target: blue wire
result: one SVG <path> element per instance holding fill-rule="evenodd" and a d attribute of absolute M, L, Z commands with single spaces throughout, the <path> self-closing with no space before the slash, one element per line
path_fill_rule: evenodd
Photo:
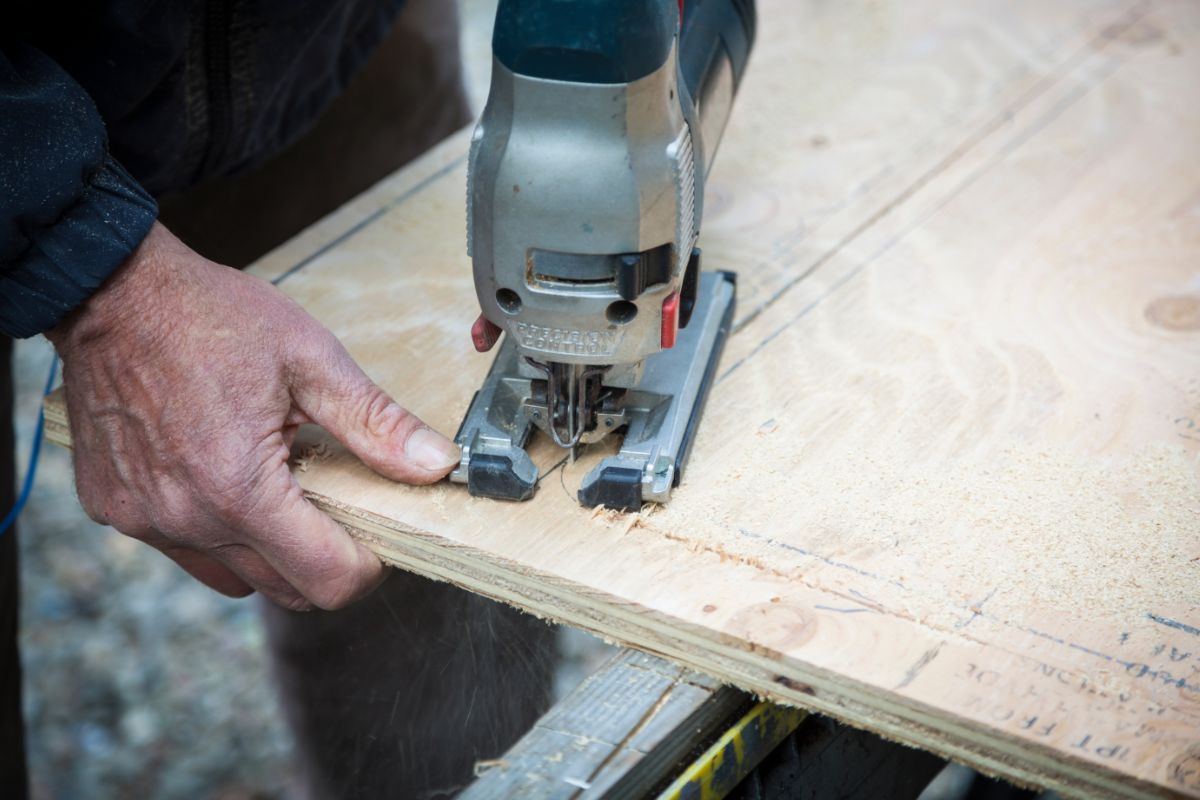
<path fill-rule="evenodd" d="M 36 427 L 27 469 L 24 481 L 18 497 L 12 509 L 0 524 L 0 535 L 5 534 L 13 524 L 26 504 L 32 489 L 37 469 L 44 429 L 44 415 L 43 404 L 39 404 L 39 410 Z M 58 359 L 56 355 L 52 359 L 49 374 L 44 388 L 43 397 L 47 396 L 52 392 L 57 370 Z"/>

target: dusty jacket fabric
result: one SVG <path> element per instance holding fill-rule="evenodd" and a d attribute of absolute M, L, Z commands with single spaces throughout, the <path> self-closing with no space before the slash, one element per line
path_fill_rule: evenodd
<path fill-rule="evenodd" d="M 404 0 L 107 0 L 63 5 L 45 0 L 12 0 L 0 5 L 0 333 L 23 338 L 49 329 L 92 294 L 141 242 L 157 214 L 154 195 L 188 187 L 208 176 L 234 174 L 270 156 L 301 134 L 342 89 L 390 27 Z"/>

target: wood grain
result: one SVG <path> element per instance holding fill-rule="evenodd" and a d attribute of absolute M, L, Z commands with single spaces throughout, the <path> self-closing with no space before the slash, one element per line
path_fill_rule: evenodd
<path fill-rule="evenodd" d="M 708 266 L 739 271 L 739 315 L 684 483 L 669 507 L 626 516 L 580 509 L 572 492 L 598 452 L 569 468 L 543 442 L 541 491 L 519 506 L 471 498 L 458 486 L 410 489 L 382 480 L 313 430 L 297 448 L 296 472 L 309 495 L 388 561 L 656 653 L 768 697 L 808 707 L 1009 778 L 1079 796 L 1200 796 L 1200 6 L 1184 0 L 820 2 L 761 0 L 761 37 L 711 182 L 703 242 Z M 470 348 L 467 330 L 477 311 L 463 242 L 466 132 L 461 133 L 256 265 L 336 332 L 372 376 L 430 423 L 452 432 L 490 364 Z M 68 440 L 61 402 L 48 405 L 50 438 Z"/>

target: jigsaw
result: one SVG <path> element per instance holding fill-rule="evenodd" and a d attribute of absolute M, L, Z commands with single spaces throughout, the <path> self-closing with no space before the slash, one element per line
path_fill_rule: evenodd
<path fill-rule="evenodd" d="M 463 458 L 450 477 L 480 497 L 526 500 L 536 491 L 538 471 L 525 448 L 536 429 L 573 455 L 578 446 L 623 433 L 619 452 L 605 458 L 585 477 L 579 492 L 580 503 L 633 511 L 650 501 L 664 503 L 678 485 L 733 315 L 736 290 L 732 272 L 702 272 L 697 242 L 703 210 L 704 186 L 753 45 L 756 17 L 753 0 L 500 0 L 494 29 L 492 82 L 486 106 L 472 136 L 468 170 L 468 247 L 481 314 L 471 330 L 475 347 L 483 353 L 503 339 L 488 376 L 472 402 L 456 436 Z"/>

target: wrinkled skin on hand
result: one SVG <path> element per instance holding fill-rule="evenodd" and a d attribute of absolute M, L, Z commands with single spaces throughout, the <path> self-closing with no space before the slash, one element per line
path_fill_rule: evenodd
<path fill-rule="evenodd" d="M 330 332 L 270 284 L 200 257 L 157 224 L 137 251 L 95 295 L 48 335 L 63 359 L 78 495 L 90 517 L 159 549 L 200 581 L 229 596 L 243 596 L 255 590 L 289 609 L 341 608 L 373 589 L 384 576 L 380 560 L 306 500 L 286 464 L 298 425 L 311 421 L 322 426 L 377 472 L 408 484 L 427 484 L 439 480 L 458 462 L 458 448 L 396 403 L 371 382 Z"/>

